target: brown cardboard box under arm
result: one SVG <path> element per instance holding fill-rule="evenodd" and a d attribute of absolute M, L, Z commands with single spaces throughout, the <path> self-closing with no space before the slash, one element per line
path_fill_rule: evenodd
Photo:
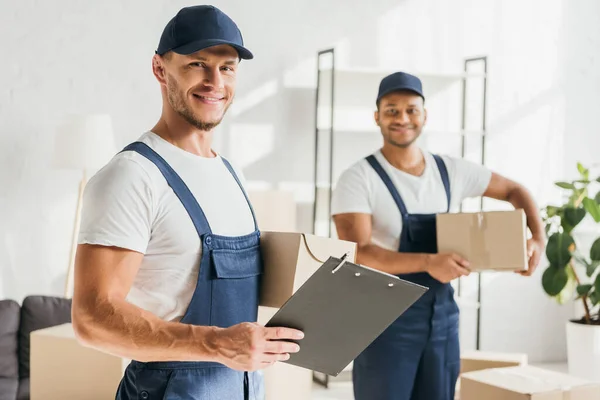
<path fill-rule="evenodd" d="M 348 253 L 347 259 L 354 262 L 356 258 L 356 243 L 300 233 L 280 232 L 267 232 L 261 232 L 261 247 L 264 263 L 264 273 L 262 283 L 260 306 L 280 308 L 329 257 L 339 258 Z"/>
<path fill-rule="evenodd" d="M 456 213 L 438 214 L 436 218 L 438 253 L 455 252 L 469 261 L 471 270 L 492 270 L 521 271 L 527 269 L 527 254 L 526 249 L 527 233 L 526 217 L 522 209 L 508 211 L 497 211 L 470 213 Z"/>
<path fill-rule="evenodd" d="M 95 400 L 114 399 L 119 384 L 129 360 L 114 356 L 80 345 L 76 338 L 71 324 L 65 324 L 32 332 L 30 337 L 31 343 L 30 368 L 31 372 L 31 400 Z"/>
<path fill-rule="evenodd" d="M 501 352 L 479 351 L 474 350 L 461 353 L 461 374 L 469 372 L 487 369 L 520 366 L 528 365 L 528 356 L 524 353 L 505 353 Z"/>
<path fill-rule="evenodd" d="M 461 379 L 461 400 L 596 400 L 600 400 L 600 383 L 594 383 L 568 375 L 529 366 L 514 367 L 491 369 L 470 372 L 463 375 Z"/>

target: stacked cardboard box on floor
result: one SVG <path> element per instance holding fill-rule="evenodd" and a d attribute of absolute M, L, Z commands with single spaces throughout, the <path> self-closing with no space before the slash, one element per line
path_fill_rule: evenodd
<path fill-rule="evenodd" d="M 31 368 L 31 400 L 77 400 L 81 399 L 98 400 L 114 398 L 119 384 L 129 360 L 111 355 L 83 346 L 76 340 L 72 324 L 65 324 L 31 332 L 31 344 L 30 364 Z"/>
<path fill-rule="evenodd" d="M 472 350 L 474 351 L 466 351 L 461 354 L 461 374 L 469 372 L 487 369 L 518 366 L 528 365 L 528 358 L 526 353 L 506 353 L 502 352 L 480 351 Z"/>
<path fill-rule="evenodd" d="M 461 375 L 457 383 L 455 399 L 463 399 L 460 397 L 461 389 L 461 383 L 462 375 L 469 372 L 497 368 L 501 368 L 519 366 L 523 366 L 528 364 L 528 359 L 527 354 L 521 353 L 509 353 L 473 350 L 461 353 L 461 364 L 460 373 Z"/>
<path fill-rule="evenodd" d="M 600 400 L 600 383 L 594 383 L 565 374 L 528 366 L 489 369 L 465 373 L 461 379 L 461 400 L 588 400 Z"/>

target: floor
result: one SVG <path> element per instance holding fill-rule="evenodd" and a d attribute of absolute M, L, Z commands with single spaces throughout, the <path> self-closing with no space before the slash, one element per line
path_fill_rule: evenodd
<path fill-rule="evenodd" d="M 352 386 L 351 382 L 335 382 L 330 384 L 330 387 L 326 389 L 322 386 L 315 384 L 313 390 L 313 394 L 311 400 L 353 400 L 352 390 Z M 565 373 L 567 372 L 567 365 L 564 363 L 552 363 L 548 364 L 532 364 L 538 367 Z"/>

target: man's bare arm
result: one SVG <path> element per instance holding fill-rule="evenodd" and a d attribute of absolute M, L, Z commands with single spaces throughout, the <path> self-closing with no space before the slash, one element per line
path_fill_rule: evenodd
<path fill-rule="evenodd" d="M 205 326 L 195 326 L 181 323 L 164 321 L 153 314 L 125 301 L 141 263 L 143 255 L 133 251 L 112 247 L 89 245 L 79 245 L 77 252 L 75 267 L 75 286 L 72 311 L 73 326 L 78 339 L 86 345 L 123 357 L 140 361 L 211 361 L 220 362 L 232 368 L 242 370 L 253 370 L 263 368 L 275 362 L 289 358 L 289 353 L 298 352 L 298 345 L 277 339 L 298 339 L 299 331 L 283 328 L 265 328 L 253 323 L 240 324 L 227 329 Z"/>
<path fill-rule="evenodd" d="M 355 213 L 347 213 L 334 216 L 337 232 L 340 239 L 357 243 L 358 250 L 357 259 L 358 263 L 395 275 L 422 272 L 427 272 L 435 278 L 443 282 L 448 282 L 460 276 L 469 274 L 467 262 L 457 255 L 449 254 L 404 253 L 385 249 L 371 243 L 372 225 L 372 218 L 371 214 Z"/>

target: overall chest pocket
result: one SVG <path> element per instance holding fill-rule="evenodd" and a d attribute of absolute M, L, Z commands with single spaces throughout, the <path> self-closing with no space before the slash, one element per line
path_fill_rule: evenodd
<path fill-rule="evenodd" d="M 261 276 L 263 271 L 263 262 L 259 245 L 248 248 L 240 250 L 232 250 L 216 249 L 211 251 L 211 261 L 213 272 L 211 283 L 212 287 L 211 310 L 211 325 L 222 327 L 228 327 L 243 322 L 256 322 L 259 300 Z"/>
<path fill-rule="evenodd" d="M 406 252 L 425 253 L 437 253 L 436 220 L 435 214 L 431 215 L 410 215 L 403 219 L 403 234 L 405 234 L 406 243 L 401 243 L 400 251 Z M 404 248 L 402 248 L 402 244 L 405 244 Z"/>

